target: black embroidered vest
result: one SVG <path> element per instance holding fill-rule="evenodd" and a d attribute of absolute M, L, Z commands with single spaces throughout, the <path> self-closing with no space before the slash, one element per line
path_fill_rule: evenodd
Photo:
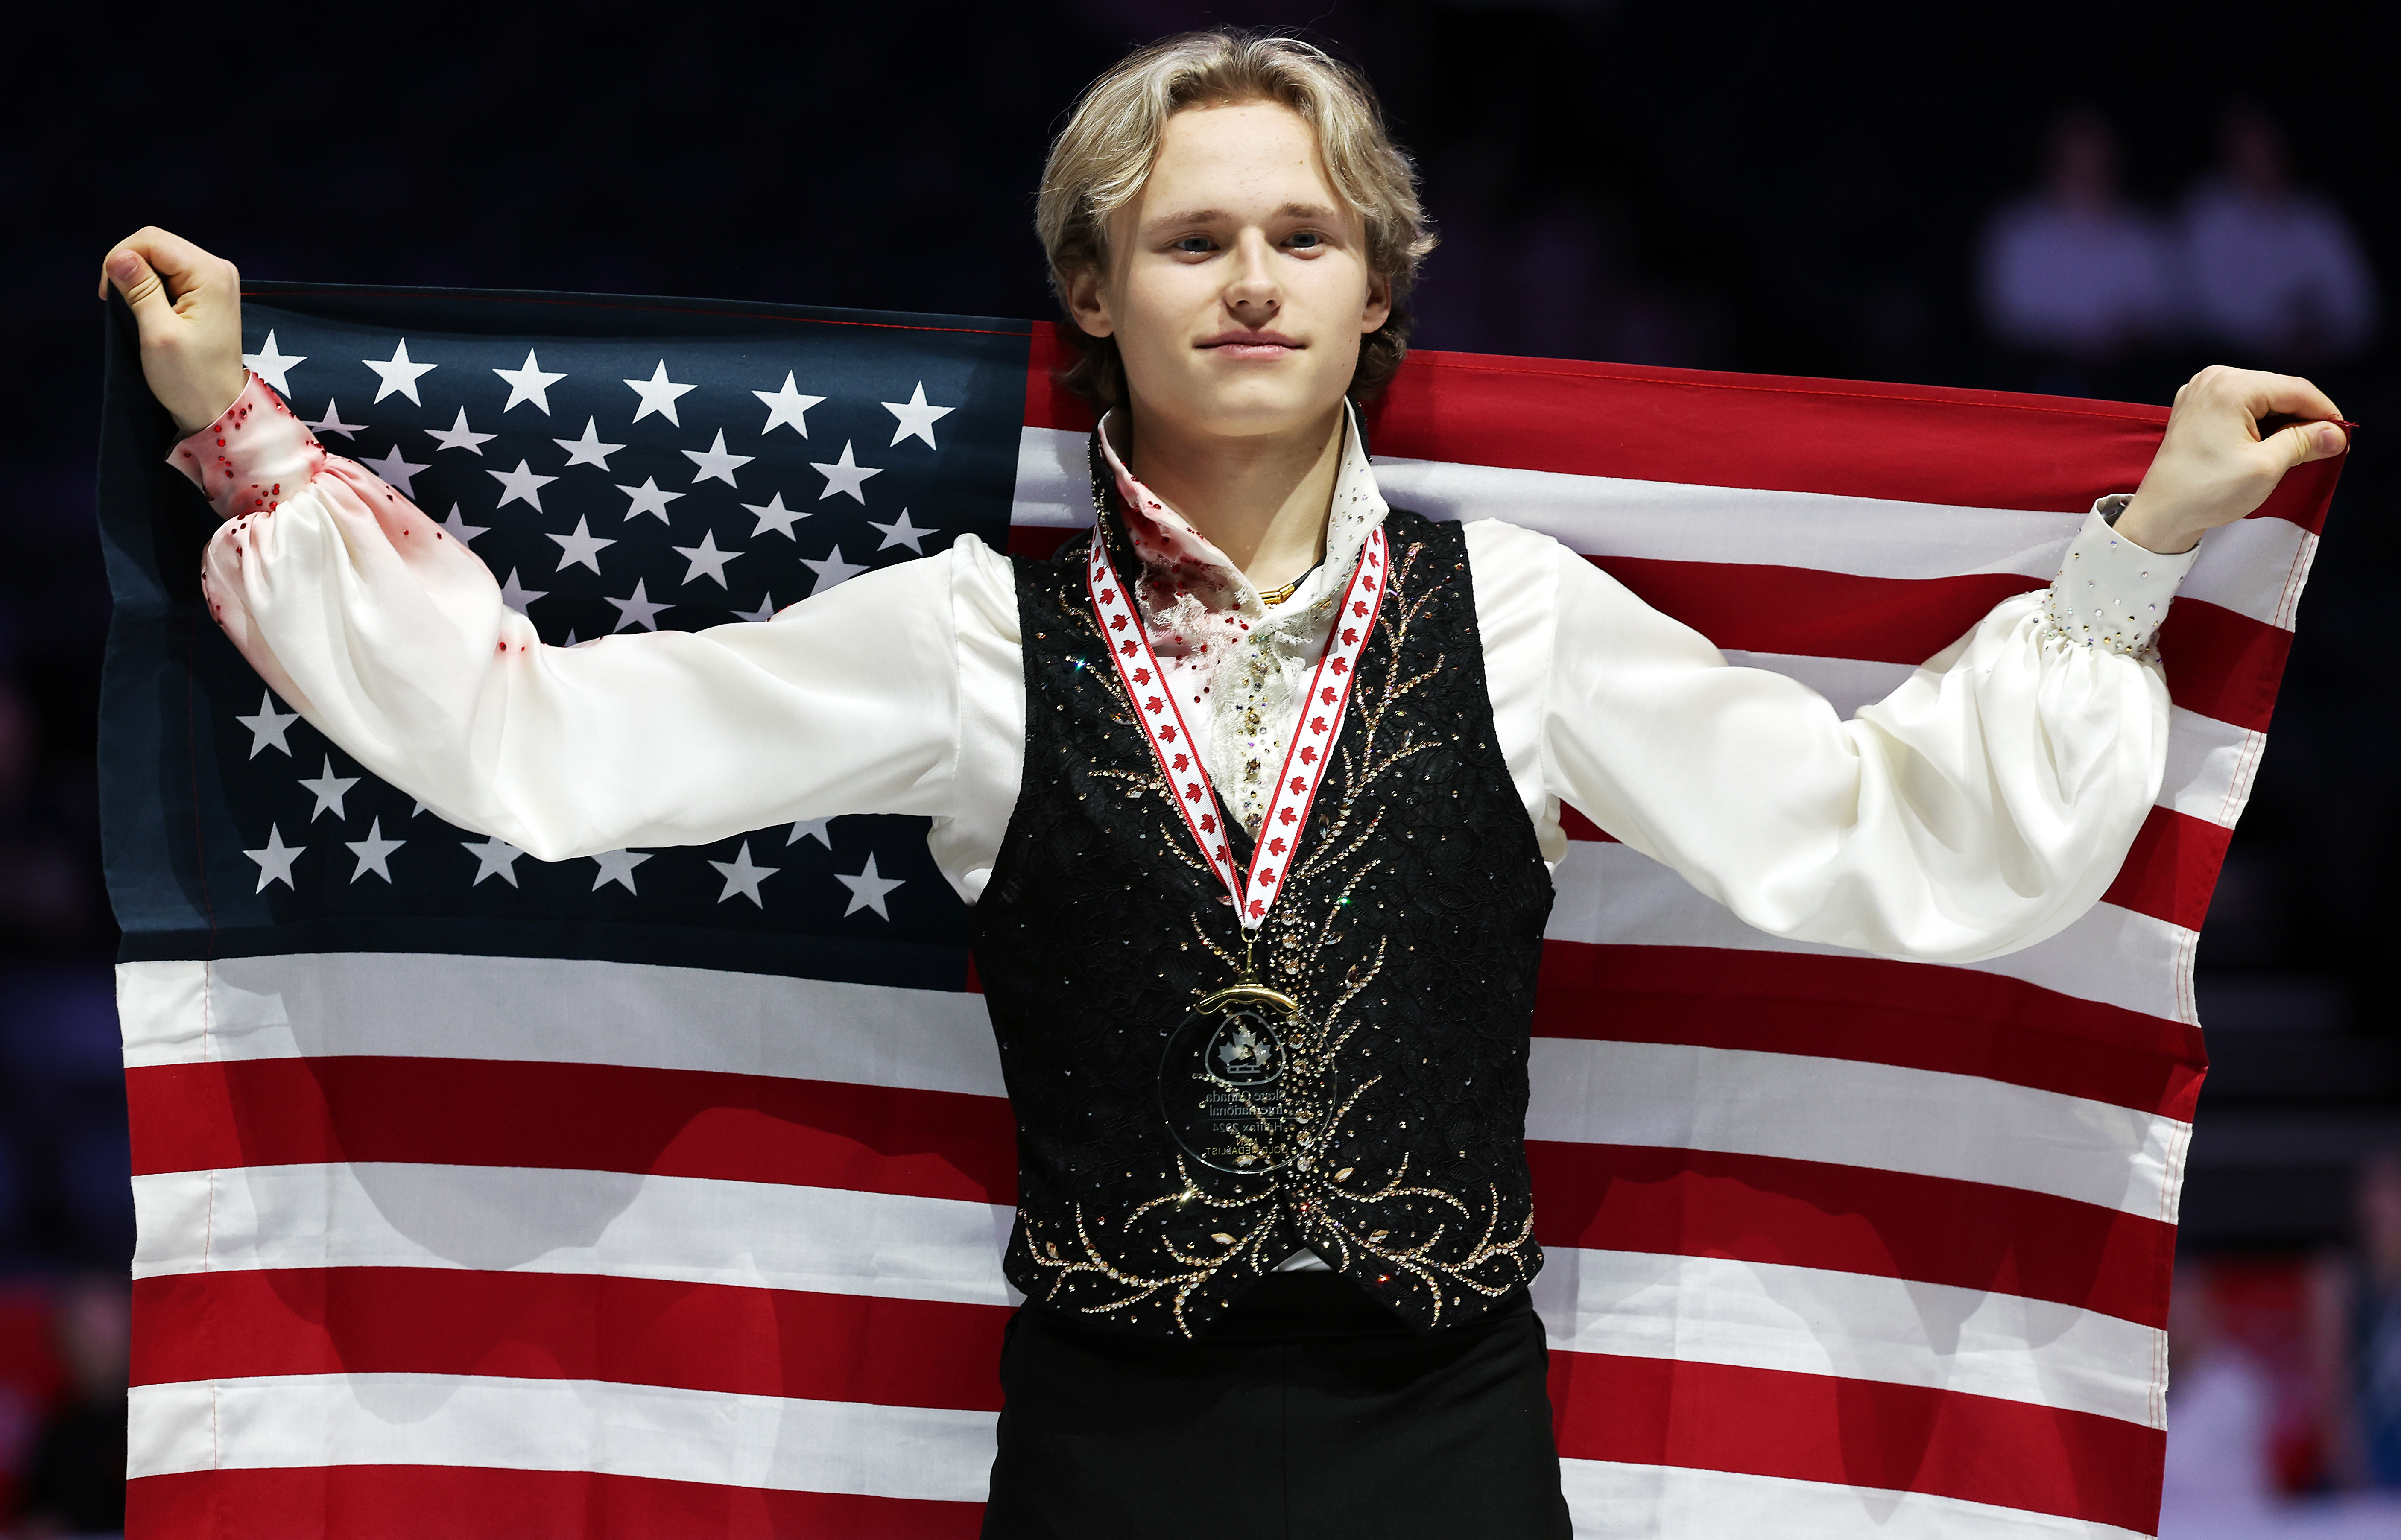
<path fill-rule="evenodd" d="M 1279 1043 L 1187 1027 L 1197 999 L 1236 979 L 1244 951 L 1231 901 L 1191 842 L 1102 640 L 1086 590 L 1084 538 L 1047 561 L 1016 561 L 1029 723 L 1022 793 L 969 929 L 1019 1129 L 1020 1198 L 1005 1271 L 1036 1306 L 1153 1336 L 1202 1334 L 1249 1285 L 1304 1244 L 1420 1329 L 1467 1323 L 1493 1308 L 1540 1268 L 1524 1146 L 1528 1049 L 1541 942 L 1554 890 L 1495 737 L 1462 529 L 1396 511 L 1387 516 L 1391 575 L 1327 776 L 1255 950 L 1258 980 L 1295 997 L 1302 1014 Z M 1246 1124 L 1260 1169 L 1232 1169 L 1189 1134 L 1198 1093 L 1272 1111 Z M 1195 1074 L 1201 1060 L 1268 1076 L 1235 1092 Z M 1118 571 L 1137 570 L 1115 510 L 1104 519 Z M 1250 853 L 1239 824 L 1228 818 L 1239 870 Z"/>

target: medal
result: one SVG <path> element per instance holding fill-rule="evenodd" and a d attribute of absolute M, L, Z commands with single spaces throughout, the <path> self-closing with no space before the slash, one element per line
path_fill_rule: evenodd
<path fill-rule="evenodd" d="M 1094 530 L 1088 570 L 1089 593 L 1117 670 L 1174 803 L 1206 861 L 1230 893 L 1244 938 L 1244 962 L 1235 982 L 1203 996 L 1170 1038 L 1159 1078 L 1162 1116 L 1180 1145 L 1198 1161 L 1217 1169 L 1249 1175 L 1275 1170 L 1288 1159 L 1285 1071 L 1301 1009 L 1290 996 L 1257 982 L 1251 953 L 1297 850 L 1342 722 L 1363 650 L 1380 611 L 1387 544 L 1380 527 L 1366 539 L 1293 731 L 1246 872 L 1238 877 L 1210 778 L 1132 603 L 1131 592 L 1114 571 L 1101 530 Z"/>

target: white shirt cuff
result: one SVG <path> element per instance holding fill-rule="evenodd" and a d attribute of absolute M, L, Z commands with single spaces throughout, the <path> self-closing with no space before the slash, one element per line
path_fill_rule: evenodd
<path fill-rule="evenodd" d="M 2107 516 L 2122 509 L 2132 494 L 2120 493 L 2097 501 L 2066 556 L 2046 600 L 2049 635 L 2070 644 L 2147 659 L 2155 656 L 2154 640 L 2178 586 L 2198 557 L 2199 548 L 2175 555 L 2158 555 L 2114 532 Z"/>

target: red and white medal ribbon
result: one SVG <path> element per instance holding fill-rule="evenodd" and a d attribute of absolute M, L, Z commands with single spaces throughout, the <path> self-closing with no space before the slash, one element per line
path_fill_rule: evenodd
<path fill-rule="evenodd" d="M 1134 607 L 1131 592 L 1115 572 L 1100 530 L 1093 531 L 1088 572 L 1089 591 L 1116 667 L 1185 820 L 1208 863 L 1231 893 L 1246 932 L 1261 927 L 1286 872 L 1329 762 L 1356 676 L 1356 665 L 1379 614 L 1386 571 L 1386 541 L 1380 527 L 1369 532 L 1311 682 L 1263 819 L 1246 879 L 1238 881 L 1210 778 Z"/>

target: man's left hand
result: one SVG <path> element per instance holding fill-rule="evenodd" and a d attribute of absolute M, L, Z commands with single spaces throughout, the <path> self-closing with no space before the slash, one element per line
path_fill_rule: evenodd
<path fill-rule="evenodd" d="M 2243 518 L 2262 504 L 2286 472 L 2294 466 L 2343 454 L 2349 443 L 2335 405 L 2309 380 L 2292 377 L 2212 364 L 2192 378 L 2176 394 L 2164 437 L 2135 494 L 2115 523 L 2118 532 L 2152 552 L 2173 554 L 2190 550 L 2206 530 Z M 2296 419 L 2262 433 L 2280 419 Z"/>

